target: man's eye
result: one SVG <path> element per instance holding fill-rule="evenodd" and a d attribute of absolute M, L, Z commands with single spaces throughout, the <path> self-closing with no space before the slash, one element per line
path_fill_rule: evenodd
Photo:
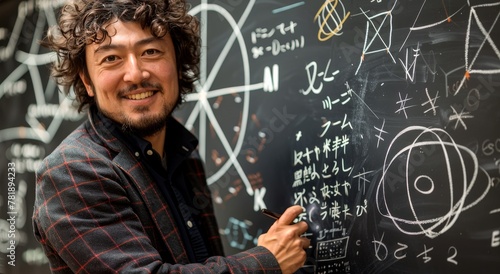
<path fill-rule="evenodd" d="M 159 52 L 157 51 L 159 50 L 153 49 L 149 49 L 145 51 L 144 54 L 147 55 L 153 55 Z"/>
<path fill-rule="evenodd" d="M 111 55 L 112 56 L 108 56 L 103 59 L 104 62 L 113 62 L 117 60 L 117 56 Z"/>

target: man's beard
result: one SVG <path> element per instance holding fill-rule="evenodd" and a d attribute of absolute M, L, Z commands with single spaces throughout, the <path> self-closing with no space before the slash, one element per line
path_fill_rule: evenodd
<path fill-rule="evenodd" d="M 171 104 L 166 103 L 163 108 L 161 113 L 153 116 L 149 115 L 144 117 L 137 121 L 134 121 L 124 113 L 119 114 L 121 119 L 115 119 L 119 117 L 113 117 L 114 115 L 99 107 L 99 103 L 96 96 L 95 101 L 97 106 L 104 115 L 116 122 L 121 121 L 121 128 L 123 132 L 133 134 L 142 138 L 153 136 L 161 131 L 166 125 L 167 120 L 175 108 L 180 104 L 181 98 L 180 93 L 175 101 Z M 153 84 L 146 82 L 141 84 L 142 87 L 154 87 L 158 89 L 158 92 L 164 92 L 159 84 Z M 136 107 L 134 111 L 138 113 L 147 113 L 150 106 Z M 128 88 L 132 90 L 137 88 L 137 86 L 132 86 Z"/>
<path fill-rule="evenodd" d="M 151 117 L 145 117 L 138 121 L 134 122 L 128 117 L 124 117 L 124 121 L 122 124 L 122 132 L 133 134 L 142 138 L 155 135 L 159 132 L 166 126 L 166 122 L 171 113 L 166 106 L 163 112 L 155 116 Z"/>

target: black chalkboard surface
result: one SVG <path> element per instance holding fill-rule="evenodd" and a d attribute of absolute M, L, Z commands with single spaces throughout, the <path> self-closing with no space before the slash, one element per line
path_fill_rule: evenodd
<path fill-rule="evenodd" d="M 217 1 L 192 1 L 192 13 L 201 18 L 203 43 L 202 74 L 196 93 L 189 96 L 175 115 L 200 138 L 200 152 L 205 161 L 226 251 L 230 254 L 253 246 L 259 234 L 266 231 L 272 220 L 260 214 L 262 207 L 280 212 L 290 205 L 299 203 L 305 210 L 299 219 L 307 222 L 310 228 L 306 235 L 312 242 L 305 267 L 300 271 L 307 273 L 496 273 L 500 270 L 500 21 L 500 1 L 458 0 L 429 1 L 423 0 L 329 0 L 323 1 L 221 0 Z"/>
<path fill-rule="evenodd" d="M 300 204 L 305 210 L 299 218 L 311 227 L 305 236 L 313 240 L 302 273 L 499 273 L 500 267 L 500 0 L 190 0 L 191 12 L 201 19 L 203 44 L 202 74 L 195 93 L 188 96 L 176 116 L 200 138 L 200 155 L 205 161 L 226 253 L 231 254 L 252 247 L 274 221 L 259 212 L 263 207 L 280 213 L 292 204 Z M 0 231 L 10 230 L 7 183 L 9 164 L 15 164 L 16 212 L 16 266 L 11 265 L 10 233 L 0 233 L 0 273 L 49 273 L 48 262 L 40 245 L 34 240 L 30 219 L 34 195 L 34 171 L 42 159 L 86 117 L 71 108 L 71 100 L 62 96 L 47 70 L 53 56 L 37 44 L 48 26 L 55 24 L 58 10 L 65 1 L 1 0 L 0 6 L 0 176 L 4 181 L 0 194 Z"/>

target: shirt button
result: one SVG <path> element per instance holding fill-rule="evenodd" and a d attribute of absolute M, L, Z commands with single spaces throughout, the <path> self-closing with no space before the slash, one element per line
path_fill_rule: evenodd
<path fill-rule="evenodd" d="M 153 151 L 152 150 L 148 150 L 147 153 L 147 155 L 152 156 L 153 155 Z"/>
<path fill-rule="evenodd" d="M 187 221 L 187 225 L 190 229 L 191 228 L 193 227 L 193 223 L 189 220 Z"/>
<path fill-rule="evenodd" d="M 139 152 L 135 152 L 135 156 L 138 157 L 140 156 L 140 153 Z"/>

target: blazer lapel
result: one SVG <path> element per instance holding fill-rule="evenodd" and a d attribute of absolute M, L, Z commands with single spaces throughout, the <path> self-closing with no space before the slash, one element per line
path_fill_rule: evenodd
<path fill-rule="evenodd" d="M 113 150 L 119 152 L 113 160 L 116 165 L 128 175 L 136 189 L 143 202 L 162 237 L 165 243 L 176 263 L 185 263 L 189 261 L 183 244 L 175 223 L 171 210 L 168 206 L 156 182 L 151 177 L 145 167 L 140 164 L 132 153 L 127 147 L 116 138 L 104 127 L 98 124 L 102 123 L 92 110 L 89 110 L 89 120 L 93 129 L 106 146 Z M 145 216 L 139 216 L 141 219 Z"/>
<path fill-rule="evenodd" d="M 177 262 L 188 262 L 188 258 L 185 249 L 178 231 L 170 208 L 168 207 L 156 182 L 153 181 L 145 168 L 138 162 L 130 157 L 131 153 L 125 150 L 118 154 L 115 160 L 118 166 L 132 178 L 132 181 L 141 197 L 160 233 L 168 249 Z"/>

